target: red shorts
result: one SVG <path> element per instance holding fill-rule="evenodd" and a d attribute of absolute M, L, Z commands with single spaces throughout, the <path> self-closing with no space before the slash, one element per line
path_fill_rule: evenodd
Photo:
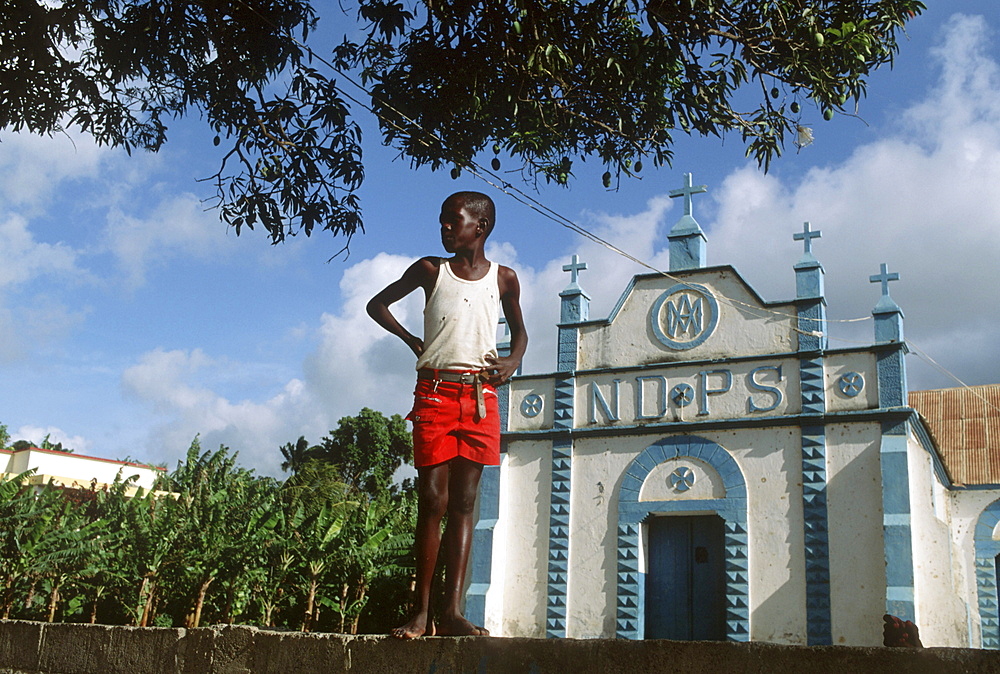
<path fill-rule="evenodd" d="M 484 465 L 500 465 L 500 421 L 497 394 L 493 387 L 484 383 L 483 390 L 486 413 L 485 419 L 475 420 L 476 408 L 475 385 L 419 379 L 414 394 L 414 407 L 407 417 L 413 424 L 414 465 L 418 467 L 435 465 L 459 456 Z"/>

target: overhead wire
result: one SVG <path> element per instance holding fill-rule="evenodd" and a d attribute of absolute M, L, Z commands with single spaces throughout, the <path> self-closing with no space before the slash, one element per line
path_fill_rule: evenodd
<path fill-rule="evenodd" d="M 478 179 L 546 218 L 573 232 L 654 273 L 686 286 L 691 286 L 685 280 L 658 268 L 631 254 L 539 201 L 477 162 L 470 157 L 463 165 Z M 289 33 L 288 37 L 313 58 L 327 67 L 369 97 L 377 101 L 442 147 L 447 147 L 444 140 L 375 94 L 362 84 Z M 751 304 L 719 293 L 713 295 L 734 307 L 738 306 L 760 317 L 769 315 L 799 320 L 801 316 Z M 1000 410 L 958 377 L 942 366 L 911 341 L 906 343 L 920 357 L 944 374 L 959 383 L 961 387 L 970 391 L 988 406 L 996 410 Z M 386 116 L 380 114 L 370 105 L 353 96 L 335 83 L 334 88 L 342 95 L 383 122 L 392 126 L 399 131 L 407 130 Z M 843 319 L 807 319 L 825 324 L 834 323 L 855 323 L 873 320 L 873 316 Z M 822 330 L 806 331 L 790 325 L 791 330 L 803 335 L 814 337 L 824 337 Z M 277 28 L 273 22 L 243 0 L 236 1 L 257 14 L 262 20 Z M 827 339 L 849 342 L 845 339 L 827 335 Z"/>
<path fill-rule="evenodd" d="M 686 281 L 654 266 L 622 249 L 524 192 L 474 160 L 470 157 L 463 165 L 472 175 L 546 218 L 575 233 L 652 272 L 682 285 L 689 285 Z M 313 58 L 329 68 L 364 94 L 376 100 L 439 145 L 445 147 L 445 141 L 410 117 L 373 93 L 361 83 L 293 36 L 289 35 L 290 39 Z M 798 319 L 799 315 L 757 306 L 719 293 L 716 297 L 733 306 L 739 306 L 760 316 L 772 315 L 790 319 Z M 404 127 L 386 116 L 380 114 L 371 106 L 346 92 L 342 87 L 334 85 L 335 89 L 349 100 L 385 123 L 400 131 L 407 131 Z M 869 316 L 849 319 L 824 320 L 824 322 L 852 323 L 872 320 Z M 816 331 L 804 331 L 792 326 L 793 331 L 810 336 L 818 336 Z M 237 0 L 246 6 L 245 0 Z"/>

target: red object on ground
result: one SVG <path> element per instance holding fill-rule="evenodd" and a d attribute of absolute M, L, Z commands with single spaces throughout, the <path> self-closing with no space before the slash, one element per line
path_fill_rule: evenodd
<path fill-rule="evenodd" d="M 919 637 L 919 631 L 916 625 L 911 621 L 902 621 L 899 617 L 887 614 L 882 617 L 884 622 L 883 629 L 883 645 L 889 647 L 898 647 L 919 648 L 923 647 Z"/>

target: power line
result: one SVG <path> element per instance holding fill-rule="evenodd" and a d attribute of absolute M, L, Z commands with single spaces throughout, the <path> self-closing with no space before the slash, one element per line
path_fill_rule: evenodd
<path fill-rule="evenodd" d="M 611 243 L 519 189 L 470 157 L 464 165 L 475 177 L 548 219 L 650 271 L 682 285 L 691 287 L 686 281 L 652 265 Z M 288 37 L 313 58 L 325 65 L 367 96 L 377 101 L 442 147 L 446 146 L 444 140 L 374 94 L 362 84 L 289 33 Z M 958 382 L 962 388 L 969 390 L 991 408 L 1000 411 L 997 407 L 911 342 L 907 341 L 916 354 L 942 373 Z M 719 293 L 720 299 L 732 306 L 740 306 L 758 316 L 770 315 L 799 320 L 798 314 L 792 314 L 750 304 Z M 382 121 L 400 131 L 407 131 L 395 121 L 375 111 L 372 106 L 357 99 L 335 83 L 334 88 L 346 98 Z M 853 323 L 873 320 L 872 316 L 844 319 L 823 319 L 822 323 Z M 790 325 L 791 330 L 806 336 L 818 337 L 824 334 L 820 331 L 805 331 Z M 242 0 L 237 0 L 251 11 L 257 13 L 261 20 L 278 28 L 273 22 Z M 827 338 L 847 342 L 852 341 L 827 335 Z"/>

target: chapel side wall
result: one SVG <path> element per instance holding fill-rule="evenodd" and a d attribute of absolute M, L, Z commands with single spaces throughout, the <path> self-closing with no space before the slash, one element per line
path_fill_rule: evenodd
<path fill-rule="evenodd" d="M 874 423 L 833 424 L 826 427 L 828 485 L 828 514 L 830 566 L 832 643 L 836 645 L 865 646 L 878 646 L 882 644 L 882 616 L 885 612 L 886 580 L 884 561 L 883 515 L 880 458 L 880 426 Z"/>
<path fill-rule="evenodd" d="M 922 642 L 929 646 L 964 646 L 967 642 L 967 599 L 958 593 L 960 586 L 954 570 L 954 552 L 951 540 L 948 509 L 950 504 L 934 472 L 932 461 L 927 451 L 910 436 L 908 444 L 909 483 L 911 507 L 911 521 L 913 541 L 915 612 Z"/>
<path fill-rule="evenodd" d="M 978 591 L 975 564 L 975 530 L 979 519 L 985 509 L 1000 498 L 1000 489 L 965 489 L 949 492 L 951 520 L 951 539 L 955 554 L 953 559 L 955 568 L 959 570 L 956 576 L 957 594 L 968 599 L 969 604 L 968 608 L 969 638 L 963 646 L 978 648 L 982 647 L 982 631 L 978 603 Z"/>
<path fill-rule="evenodd" d="M 547 551 L 551 474 L 551 441 L 510 441 L 501 479 L 501 506 L 499 528 L 504 536 L 494 542 L 494 549 L 502 546 L 506 564 L 501 568 L 493 570 L 494 582 L 499 582 L 503 589 L 502 616 L 489 616 L 489 624 L 501 624 L 500 637 L 545 637 L 545 595 L 547 584 Z"/>
<path fill-rule="evenodd" d="M 750 571 L 751 639 L 786 644 L 806 644 L 805 590 L 800 443 L 798 429 L 779 428 L 698 434 L 730 451 L 745 477 L 748 493 L 749 567 Z M 585 546 L 571 543 L 567 636 L 574 638 L 614 637 L 617 587 L 616 531 L 621 483 L 626 469 L 639 453 L 660 438 L 619 436 L 579 438 L 574 443 L 571 541 L 593 541 Z M 671 497 L 675 500 L 706 498 L 696 487 L 688 498 Z M 648 479 L 668 475 L 672 468 L 652 471 Z M 698 466 L 698 460 L 679 458 L 676 465 Z M 666 499 L 661 488 L 653 500 Z M 639 568 L 644 573 L 646 564 L 643 559 Z"/>

